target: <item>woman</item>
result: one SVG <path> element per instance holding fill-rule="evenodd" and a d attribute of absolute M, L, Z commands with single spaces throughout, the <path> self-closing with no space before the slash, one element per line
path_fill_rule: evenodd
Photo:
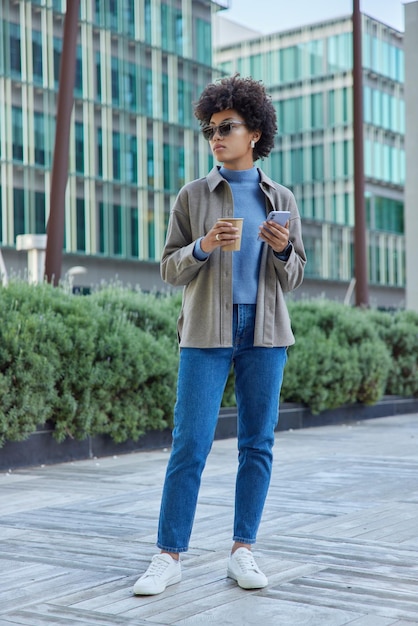
<path fill-rule="evenodd" d="M 173 443 L 163 488 L 157 545 L 162 552 L 154 556 L 148 569 L 134 585 L 136 595 L 152 595 L 181 580 L 180 553 L 188 550 L 202 473 L 213 441 L 220 406 L 231 363 L 235 371 L 235 389 L 238 413 L 238 468 L 236 480 L 233 544 L 226 573 L 244 589 L 262 588 L 269 582 L 255 561 L 250 548 L 255 542 L 270 481 L 275 428 L 277 424 L 280 392 L 288 347 L 294 341 L 284 295 L 301 285 L 306 260 L 301 235 L 300 218 L 293 194 L 287 189 L 269 179 L 253 162 L 271 153 L 277 128 L 275 109 L 262 84 L 252 79 L 235 76 L 207 85 L 195 107 L 195 113 L 214 156 L 223 165 L 214 167 L 207 176 L 187 184 L 181 189 L 172 210 L 161 265 L 162 278 L 171 285 L 184 287 L 182 307 L 178 322 L 180 353 L 177 395 L 174 417 Z M 244 218 L 240 250 L 232 252 L 222 250 L 239 237 L 237 228 L 230 222 L 217 220 L 230 217 Z M 284 227 L 265 219 L 270 210 L 290 210 L 290 218 Z"/>

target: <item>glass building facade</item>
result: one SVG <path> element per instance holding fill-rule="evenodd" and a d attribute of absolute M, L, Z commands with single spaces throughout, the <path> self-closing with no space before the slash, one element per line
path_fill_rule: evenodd
<path fill-rule="evenodd" d="M 306 269 L 307 282 L 325 281 L 348 284 L 354 273 L 353 227 L 354 223 L 353 110 L 353 41 L 351 16 L 274 34 L 259 36 L 231 45 L 222 45 L 216 50 L 215 61 L 223 73 L 229 75 L 237 72 L 263 81 L 272 95 L 278 118 L 278 137 L 272 154 L 261 166 L 271 177 L 294 190 L 303 219 L 305 244 L 308 258 Z M 369 282 L 373 286 L 396 291 L 396 299 L 405 285 L 404 215 L 405 154 L 404 149 L 405 122 L 403 42 L 401 33 L 363 14 L 362 22 L 365 187 L 368 236 Z"/>
<path fill-rule="evenodd" d="M 81 256 L 84 265 L 90 258 L 153 262 L 160 259 L 170 209 L 180 186 L 208 170 L 208 152 L 206 143 L 200 136 L 191 105 L 203 88 L 214 76 L 212 57 L 211 22 L 217 3 L 206 0 L 81 0 L 76 60 L 75 100 L 72 118 L 68 184 L 66 196 L 64 253 Z M 15 247 L 17 235 L 28 233 L 45 233 L 50 207 L 51 172 L 55 137 L 55 123 L 66 0 L 14 0 L 0 3 L 0 245 L 4 251 Z"/>

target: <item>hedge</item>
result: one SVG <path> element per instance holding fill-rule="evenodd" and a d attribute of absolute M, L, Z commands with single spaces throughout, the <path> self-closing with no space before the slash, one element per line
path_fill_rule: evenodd
<path fill-rule="evenodd" d="M 175 399 L 178 358 L 176 323 L 182 294 L 166 295 L 150 294 L 115 284 L 102 287 L 89 296 L 74 296 L 65 289 L 44 284 L 36 286 L 17 280 L 0 289 L 0 445 L 7 441 L 23 440 L 47 422 L 53 425 L 54 435 L 58 441 L 71 437 L 80 439 L 99 434 L 108 435 L 116 442 L 139 438 L 146 431 L 171 427 Z M 418 314 L 410 311 L 386 312 L 368 309 L 355 309 L 326 300 L 288 302 L 293 327 L 297 341 L 289 349 L 281 400 L 305 404 L 315 413 L 353 403 L 374 404 L 385 394 L 418 397 Z M 231 370 L 223 400 L 223 406 L 234 405 L 234 378 Z"/>

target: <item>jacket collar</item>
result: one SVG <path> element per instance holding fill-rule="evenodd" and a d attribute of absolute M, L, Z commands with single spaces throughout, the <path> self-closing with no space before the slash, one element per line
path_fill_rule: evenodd
<path fill-rule="evenodd" d="M 212 170 L 207 174 L 206 178 L 210 192 L 213 192 L 219 184 L 226 181 L 219 172 L 221 166 L 214 166 Z M 275 187 L 273 181 L 259 168 L 257 168 L 260 176 L 260 182 L 263 187 L 266 186 L 273 188 Z"/>

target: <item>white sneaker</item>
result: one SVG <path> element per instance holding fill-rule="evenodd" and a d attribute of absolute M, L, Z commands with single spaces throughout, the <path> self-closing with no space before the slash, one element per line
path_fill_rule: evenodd
<path fill-rule="evenodd" d="M 239 586 L 244 589 L 254 589 L 266 587 L 268 583 L 267 578 L 257 565 L 251 551 L 243 547 L 238 549 L 229 557 L 227 573 L 228 577 L 236 580 Z"/>
<path fill-rule="evenodd" d="M 169 554 L 163 553 L 152 556 L 152 560 L 147 570 L 136 582 L 133 589 L 134 595 L 153 595 L 161 593 L 165 590 L 167 586 L 177 583 L 181 581 L 181 567 L 180 560 L 173 559 Z"/>

